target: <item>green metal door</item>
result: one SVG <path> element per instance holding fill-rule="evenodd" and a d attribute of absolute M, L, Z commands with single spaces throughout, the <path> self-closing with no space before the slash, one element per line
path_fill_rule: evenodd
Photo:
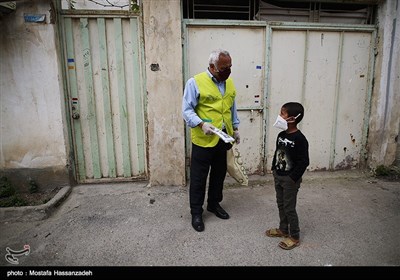
<path fill-rule="evenodd" d="M 68 92 L 72 134 L 74 143 L 74 156 L 76 176 L 79 182 L 87 182 L 143 179 L 147 179 L 144 110 L 144 93 L 141 42 L 139 20 L 136 16 L 122 15 L 80 15 L 72 14 L 63 16 L 64 49 L 68 82 Z"/>

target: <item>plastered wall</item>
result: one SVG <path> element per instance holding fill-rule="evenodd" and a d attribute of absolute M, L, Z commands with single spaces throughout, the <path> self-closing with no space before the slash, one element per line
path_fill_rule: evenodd
<path fill-rule="evenodd" d="M 149 168 L 151 185 L 185 185 L 185 171 L 184 126 L 181 111 L 183 88 L 181 31 L 180 0 L 153 1 L 143 0 L 143 16 L 145 51 L 146 67 L 147 107 L 148 124 Z"/>
<path fill-rule="evenodd" d="M 57 174 L 56 177 L 62 177 L 67 174 L 66 166 L 67 162 L 66 147 L 64 135 L 62 88 L 56 44 L 56 25 L 51 22 L 50 1 L 44 0 L 40 1 L 18 1 L 16 11 L 8 15 L 3 16 L 0 20 L 1 31 L 0 36 L 0 167 L 2 173 L 13 172 L 17 170 L 34 170 Z M 46 15 L 44 23 L 25 22 L 24 14 Z M 29 178 L 21 173 L 20 180 L 28 180 Z"/>
<path fill-rule="evenodd" d="M 372 168 L 382 164 L 387 166 L 396 163 L 396 159 L 399 137 L 400 110 L 397 108 L 400 103 L 400 9 L 398 1 L 383 1 L 378 12 L 378 37 L 376 53 L 375 74 L 374 88 L 372 96 L 371 109 L 368 144 L 368 164 Z"/>

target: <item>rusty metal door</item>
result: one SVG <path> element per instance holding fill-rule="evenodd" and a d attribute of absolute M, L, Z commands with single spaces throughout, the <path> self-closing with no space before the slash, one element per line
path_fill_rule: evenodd
<path fill-rule="evenodd" d="M 232 76 L 237 87 L 239 114 L 241 121 L 240 130 L 243 140 L 239 146 L 248 174 L 262 174 L 270 170 L 278 129 L 271 127 L 281 107 L 285 102 L 294 101 L 301 102 L 305 108 L 305 116 L 299 127 L 308 138 L 310 147 L 310 163 L 309 170 L 332 170 L 361 167 L 365 162 L 374 62 L 375 27 L 367 25 L 288 23 L 271 23 L 261 22 L 241 23 L 218 21 L 205 22 L 192 20 L 185 22 L 185 59 L 186 67 L 185 76 L 186 80 L 197 72 L 204 71 L 208 65 L 208 56 L 211 50 L 217 48 L 224 48 L 231 52 L 233 61 Z"/>
<path fill-rule="evenodd" d="M 69 104 L 74 145 L 76 175 L 78 182 L 106 181 L 142 179 L 147 177 L 144 114 L 143 76 L 139 21 L 136 16 L 110 14 L 108 15 L 63 15 L 63 25 L 65 57 L 67 71 Z"/>
<path fill-rule="evenodd" d="M 372 85 L 374 58 L 374 27 L 368 26 L 343 26 L 282 24 L 270 27 L 269 66 L 268 100 L 267 104 L 268 108 L 267 142 L 267 164 L 270 169 L 275 146 L 275 141 L 278 131 L 272 125 L 282 105 L 287 102 L 292 101 L 301 102 L 305 108 L 305 115 L 299 126 L 308 139 L 309 143 L 310 165 L 308 170 L 334 170 L 360 167 L 365 161 L 365 153 L 367 136 Z"/>
<path fill-rule="evenodd" d="M 246 171 L 250 174 L 262 174 L 264 171 L 264 164 L 263 123 L 265 63 L 265 24 L 259 23 L 254 23 L 252 27 L 231 24 L 222 25 L 206 26 L 201 24 L 197 25 L 194 23 L 186 25 L 186 33 L 185 38 L 187 46 L 185 50 L 185 57 L 186 69 L 185 76 L 186 80 L 194 75 L 207 69 L 209 56 L 212 50 L 220 48 L 228 50 L 232 58 L 232 77 L 237 90 L 237 104 L 240 123 L 239 129 L 241 136 L 241 142 L 238 146 L 245 164 Z"/>

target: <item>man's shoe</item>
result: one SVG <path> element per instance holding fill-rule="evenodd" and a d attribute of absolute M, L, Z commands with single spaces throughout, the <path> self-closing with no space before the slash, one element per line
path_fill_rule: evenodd
<path fill-rule="evenodd" d="M 230 217 L 228 213 L 219 205 L 218 205 L 214 207 L 207 206 L 207 210 L 210 212 L 214 213 L 216 216 L 222 219 L 229 219 Z"/>
<path fill-rule="evenodd" d="M 199 232 L 205 231 L 204 230 L 204 223 L 201 215 L 192 215 L 192 225 L 195 230 Z"/>

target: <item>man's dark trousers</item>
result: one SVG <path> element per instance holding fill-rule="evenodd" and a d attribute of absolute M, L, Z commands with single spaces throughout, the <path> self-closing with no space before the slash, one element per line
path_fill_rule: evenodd
<path fill-rule="evenodd" d="M 203 213 L 203 206 L 205 198 L 207 178 L 210 170 L 208 194 L 207 202 L 209 206 L 214 207 L 223 200 L 223 185 L 226 175 L 227 167 L 226 162 L 227 156 L 227 144 L 221 140 L 220 140 L 215 147 L 207 148 L 202 147 L 192 144 L 192 149 L 190 173 L 190 190 L 189 190 L 191 214 L 194 215 Z"/>

